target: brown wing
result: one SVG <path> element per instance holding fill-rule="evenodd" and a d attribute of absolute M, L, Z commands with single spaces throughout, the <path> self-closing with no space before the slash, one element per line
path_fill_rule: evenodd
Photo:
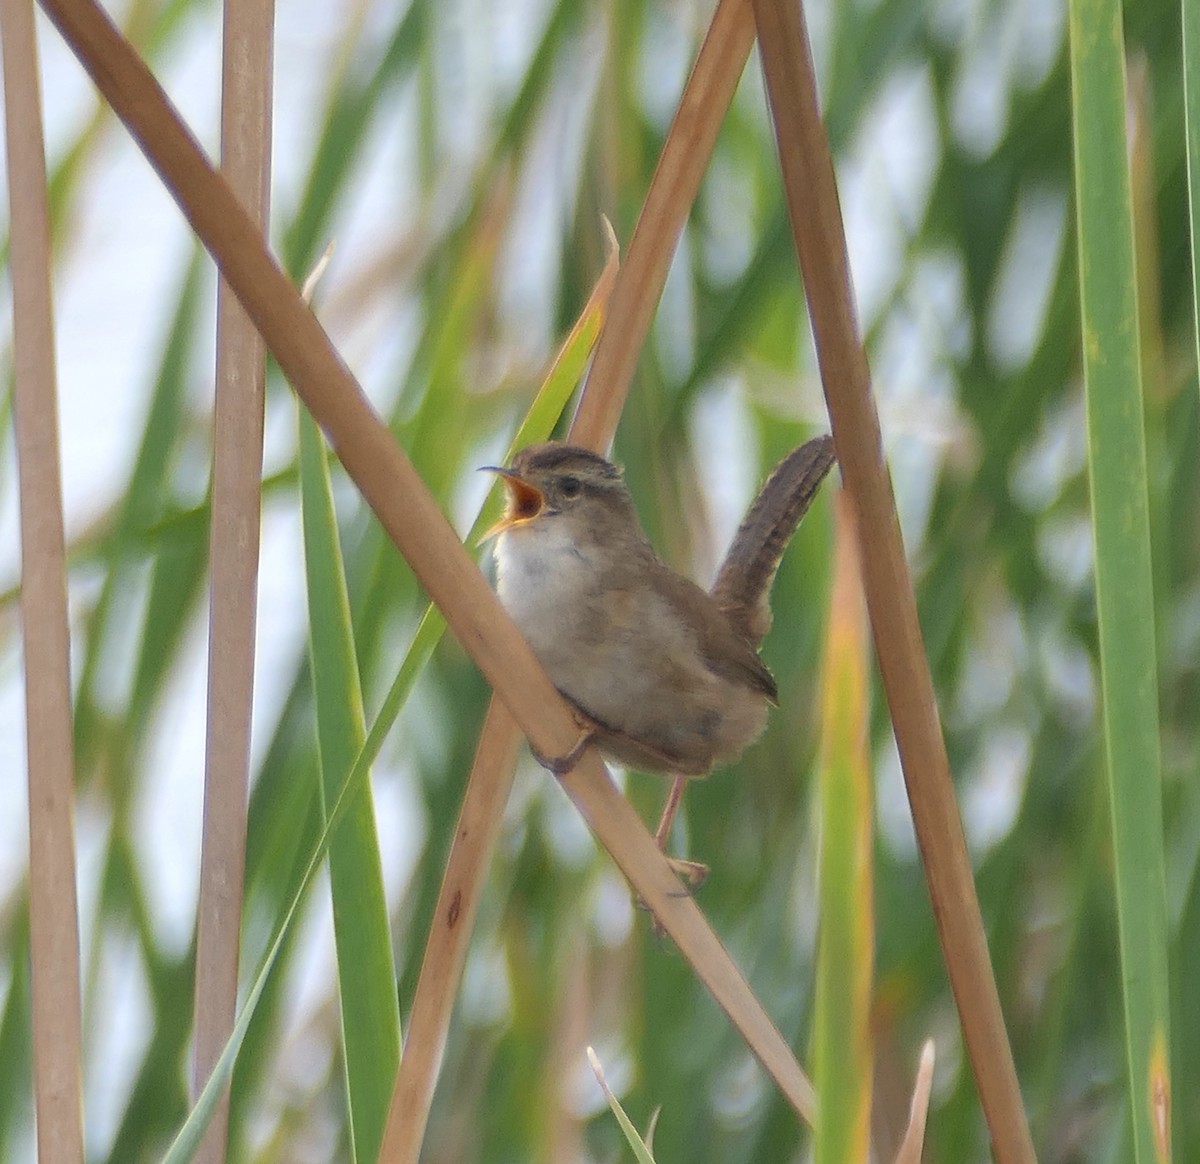
<path fill-rule="evenodd" d="M 777 700 L 777 688 L 774 678 L 751 644 L 732 626 L 711 595 L 691 581 L 675 573 L 663 565 L 660 586 L 672 596 L 672 606 L 686 617 L 697 640 L 706 665 L 717 675 L 736 681 L 761 692 L 773 702 Z"/>
<path fill-rule="evenodd" d="M 827 435 L 815 438 L 789 453 L 773 471 L 737 532 L 719 570 L 711 594 L 733 628 L 753 646 L 760 643 L 770 625 L 769 590 L 787 544 L 836 458 L 832 438 Z"/>

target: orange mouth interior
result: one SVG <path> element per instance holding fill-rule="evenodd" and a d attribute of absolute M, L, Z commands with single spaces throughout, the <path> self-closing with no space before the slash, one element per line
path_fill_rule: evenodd
<path fill-rule="evenodd" d="M 540 514 L 545 504 L 544 494 L 535 486 L 507 470 L 494 470 L 501 474 L 508 492 L 506 509 L 502 518 L 485 533 L 481 541 L 486 541 L 512 527 L 532 520 Z"/>

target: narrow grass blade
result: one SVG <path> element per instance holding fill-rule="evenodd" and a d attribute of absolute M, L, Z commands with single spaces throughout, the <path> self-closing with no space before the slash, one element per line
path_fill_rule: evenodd
<path fill-rule="evenodd" d="M 28 914 L 25 910 L 25 915 L 8 931 L 7 954 L 8 991 L 0 1016 L 0 1149 L 7 1149 L 15 1140 L 14 1130 L 26 1120 L 30 1104 L 31 1083 L 33 1075 L 29 1034 L 30 1026 L 30 971 Z"/>
<path fill-rule="evenodd" d="M 330 839 L 329 860 L 351 1132 L 355 1160 L 374 1161 L 378 1153 L 392 1080 L 399 1060 L 400 1027 L 388 914 L 370 784 L 364 777 L 355 787 L 343 826 Z M 310 647 L 321 761 L 321 785 L 324 804 L 334 804 L 364 740 L 364 717 L 357 660 L 355 656 L 348 595 L 324 444 L 311 416 L 299 410 L 299 440 L 305 559 L 308 590 Z"/>
<path fill-rule="evenodd" d="M 299 886 L 282 917 L 237 1017 L 232 1033 L 188 1116 L 163 1159 L 163 1164 L 190 1164 L 198 1149 L 203 1135 L 219 1103 L 260 1000 L 270 979 L 271 973 L 297 919 L 306 893 L 325 859 L 332 833 L 341 824 L 351 803 L 350 788 L 347 784 L 332 809 L 320 841 L 300 880 Z"/>
<path fill-rule="evenodd" d="M 927 1039 L 923 1045 L 911 1101 L 909 1123 L 896 1158 L 896 1164 L 920 1164 L 923 1149 L 935 1060 L 935 1046 L 932 1039 Z"/>
<path fill-rule="evenodd" d="M 611 1090 L 605 1077 L 602 1066 L 592 1047 L 588 1046 L 587 1053 L 589 1063 L 612 1111 L 635 1157 L 639 1164 L 655 1164 L 653 1156 L 648 1146 L 639 1134 L 615 1095 Z"/>
<path fill-rule="evenodd" d="M 1114 872 L 1121 953 L 1134 1156 L 1139 1163 L 1169 1160 L 1168 946 L 1153 591 L 1132 206 L 1126 139 L 1126 84 L 1121 5 L 1115 0 L 1070 0 L 1069 15 L 1081 312 L 1105 744 L 1113 835 Z"/>
<path fill-rule="evenodd" d="M 396 84 L 413 62 L 425 37 L 429 11 L 424 3 L 411 4 L 398 24 L 376 67 L 364 79 L 356 74 L 334 88 L 330 106 L 316 135 L 318 143 L 305 188 L 281 249 L 287 268 L 293 271 L 308 271 L 321 245 L 336 198 L 347 187 L 346 177 L 357 157 L 372 118 L 379 110 L 381 97 L 389 85 Z"/>
<path fill-rule="evenodd" d="M 836 557 L 823 678 L 820 778 L 821 828 L 820 851 L 820 923 L 814 1019 L 814 1080 L 821 1108 L 815 1139 L 816 1164 L 857 1164 L 869 1156 L 873 1058 L 870 1028 L 874 942 L 872 875 L 873 801 L 869 759 L 869 678 L 867 668 L 867 636 L 853 514 L 847 497 L 837 493 Z"/>

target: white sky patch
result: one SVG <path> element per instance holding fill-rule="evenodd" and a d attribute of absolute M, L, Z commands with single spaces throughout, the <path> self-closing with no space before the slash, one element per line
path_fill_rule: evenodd
<path fill-rule="evenodd" d="M 926 67 L 896 69 L 881 86 L 846 158 L 839 159 L 838 172 L 850 260 L 861 326 L 865 331 L 876 321 L 903 276 L 909 238 L 916 232 L 925 214 L 939 162 L 940 146 L 932 84 Z"/>
<path fill-rule="evenodd" d="M 977 861 L 1010 833 L 1019 813 L 1029 773 L 1031 746 L 1029 731 L 1023 727 L 1008 724 L 988 732 L 980 752 L 961 787 L 961 801 L 964 826 L 972 854 Z"/>
<path fill-rule="evenodd" d="M 192 940 L 199 886 L 207 705 L 207 604 L 203 604 L 184 634 L 178 655 L 157 700 L 157 712 L 149 723 L 139 775 L 143 785 L 133 810 L 133 841 L 159 948 L 168 956 L 180 956 Z"/>
<path fill-rule="evenodd" d="M 109 1153 L 153 1028 L 154 1016 L 150 1003 L 150 989 L 138 944 L 131 933 L 110 930 L 102 942 L 94 997 L 104 1000 L 90 1014 L 85 1072 L 84 1101 L 88 1117 L 85 1129 L 89 1159 Z"/>
<path fill-rule="evenodd" d="M 710 524 L 712 560 L 700 564 L 702 572 L 697 581 L 706 586 L 710 584 L 718 565 L 755 496 L 756 484 L 753 467 L 758 461 L 755 437 L 745 404 L 733 378 L 723 378 L 718 384 L 698 397 L 690 415 L 690 433 L 696 461 L 706 468 L 698 477 L 706 497 Z"/>
<path fill-rule="evenodd" d="M 1059 263 L 1067 225 L 1067 205 L 1065 191 L 1044 186 L 1024 188 L 1018 196 L 988 308 L 987 335 L 989 352 L 1001 372 L 1012 373 L 1023 368 L 1032 356 L 1042 335 L 1048 305 Z"/>

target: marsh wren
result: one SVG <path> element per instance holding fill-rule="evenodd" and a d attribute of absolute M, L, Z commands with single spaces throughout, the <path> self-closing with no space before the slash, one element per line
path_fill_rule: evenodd
<path fill-rule="evenodd" d="M 705 775 L 717 764 L 734 760 L 763 731 L 768 705 L 777 701 L 776 682 L 756 651 L 771 622 L 769 590 L 785 547 L 835 459 L 832 438 L 822 435 L 791 452 L 774 470 L 742 523 L 708 592 L 668 567 L 655 552 L 640 525 L 619 468 L 591 451 L 554 441 L 521 449 L 509 468 L 486 467 L 501 476 L 507 489 L 507 511 L 487 536 L 496 536 L 497 594 L 555 685 L 582 715 L 586 735 L 568 758 L 541 762 L 561 774 L 591 740 L 616 761 L 641 770 L 674 775 L 675 781 L 657 836 L 664 846 L 686 778 Z M 706 870 L 695 862 L 672 862 L 694 883 Z"/>

